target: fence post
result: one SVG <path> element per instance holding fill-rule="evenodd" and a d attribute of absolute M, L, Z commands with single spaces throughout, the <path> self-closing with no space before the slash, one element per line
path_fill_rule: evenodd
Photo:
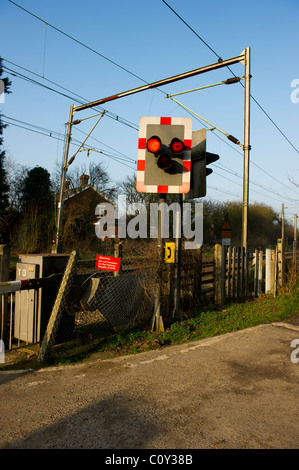
<path fill-rule="evenodd" d="M 0 282 L 9 281 L 10 257 L 10 250 L 7 244 L 0 244 Z M 0 339 L 5 341 L 7 325 L 8 305 L 8 295 L 4 293 L 1 297 L 0 308 Z"/>
<path fill-rule="evenodd" d="M 241 285 L 242 280 L 241 273 L 240 274 L 241 264 L 241 249 L 238 245 L 237 252 L 237 281 L 236 298 L 238 299 L 242 294 L 242 283 Z"/>
<path fill-rule="evenodd" d="M 240 283 L 241 291 L 241 297 L 244 296 L 245 292 L 245 248 L 243 247 L 241 247 L 241 285 Z"/>
<path fill-rule="evenodd" d="M 257 291 L 259 297 L 260 296 L 262 291 L 263 272 L 263 253 L 261 249 L 259 252 L 259 263 L 258 280 L 258 287 Z"/>
<path fill-rule="evenodd" d="M 227 250 L 225 245 L 222 245 L 222 252 L 221 271 L 221 307 L 223 307 L 225 301 L 226 295 L 226 277 L 227 271 L 226 267 L 227 257 Z"/>
<path fill-rule="evenodd" d="M 232 274 L 231 270 L 232 252 L 231 246 L 229 246 L 227 251 L 228 261 L 228 265 L 227 284 L 227 296 L 229 299 L 231 298 Z"/>
<path fill-rule="evenodd" d="M 214 248 L 214 262 L 215 260 L 214 267 L 214 301 L 215 305 L 220 306 L 222 303 L 222 291 L 221 287 L 222 271 L 222 247 L 220 244 L 216 244 Z"/>
<path fill-rule="evenodd" d="M 195 260 L 194 271 L 194 287 L 193 291 L 194 295 L 194 298 L 199 299 L 200 299 L 201 295 L 202 281 L 202 249 L 201 247 L 196 250 Z"/>
<path fill-rule="evenodd" d="M 244 266 L 245 270 L 244 275 L 244 292 L 245 298 L 248 294 L 249 284 L 249 254 L 248 250 L 244 248 L 244 255 L 245 259 Z"/>
<path fill-rule="evenodd" d="M 233 247 L 232 254 L 232 297 L 234 301 L 236 297 L 236 260 L 236 247 Z"/>
<path fill-rule="evenodd" d="M 53 344 L 55 340 L 55 335 L 57 331 L 61 317 L 63 312 L 65 300 L 67 296 L 71 286 L 71 282 L 76 268 L 76 251 L 73 251 L 70 256 L 64 273 L 58 293 L 51 314 L 44 337 L 42 342 L 41 347 L 39 354 L 39 360 L 44 361 L 50 359 L 52 351 Z"/>
<path fill-rule="evenodd" d="M 268 293 L 274 293 L 274 285 L 275 265 L 275 250 L 271 249 L 266 249 L 266 275 L 265 292 Z"/>
<path fill-rule="evenodd" d="M 277 242 L 277 284 L 279 288 L 283 287 L 285 280 L 285 254 L 284 243 L 284 239 L 278 239 Z"/>
<path fill-rule="evenodd" d="M 119 256 L 120 258 L 120 242 L 118 237 L 117 235 L 114 239 L 113 237 L 113 256 L 118 258 Z M 116 271 L 113 273 L 114 277 L 118 277 L 119 275 L 119 271 Z"/>
<path fill-rule="evenodd" d="M 258 280 L 259 266 L 259 262 L 258 251 L 259 250 L 255 249 L 255 253 L 254 256 L 255 260 L 254 267 L 254 297 L 257 297 L 258 295 Z"/>

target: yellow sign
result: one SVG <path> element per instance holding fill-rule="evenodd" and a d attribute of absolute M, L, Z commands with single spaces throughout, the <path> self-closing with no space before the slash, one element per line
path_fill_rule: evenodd
<path fill-rule="evenodd" d="M 228 218 L 228 216 L 225 216 L 225 217 L 221 232 L 221 238 L 232 238 L 232 232 L 230 224 Z"/>
<path fill-rule="evenodd" d="M 165 245 L 165 263 L 175 263 L 175 243 L 173 242 L 166 242 Z"/>

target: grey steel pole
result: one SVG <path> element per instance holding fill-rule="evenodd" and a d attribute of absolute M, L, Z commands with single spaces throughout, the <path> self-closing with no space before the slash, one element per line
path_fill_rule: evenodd
<path fill-rule="evenodd" d="M 58 211 L 56 229 L 56 235 L 55 244 L 52 249 L 52 253 L 59 253 L 59 241 L 61 226 L 62 212 L 63 200 L 63 196 L 65 181 L 65 177 L 67 169 L 68 158 L 69 150 L 69 146 L 71 138 L 71 133 L 72 123 L 75 107 L 74 105 L 71 105 L 70 110 L 66 139 L 64 153 L 64 157 L 62 170 L 60 190 L 58 206 Z"/>
<path fill-rule="evenodd" d="M 242 227 L 242 245 L 247 253 L 248 231 L 248 212 L 249 190 L 249 163 L 250 141 L 250 47 L 244 49 L 245 63 L 245 82 L 244 105 L 244 156 L 243 179 L 243 204 Z"/>
<path fill-rule="evenodd" d="M 159 199 L 158 224 L 158 257 L 159 269 L 157 282 L 156 287 L 156 292 L 154 312 L 152 324 L 152 331 L 164 331 L 164 325 L 162 315 L 163 293 L 162 285 L 163 281 L 164 250 L 163 236 L 165 215 L 164 210 L 164 203 L 166 203 L 166 194 L 161 193 Z"/>
<path fill-rule="evenodd" d="M 183 195 L 178 193 L 177 199 L 180 209 L 176 214 L 176 242 L 175 277 L 175 284 L 174 303 L 173 320 L 178 321 L 182 321 L 183 317 L 182 318 L 181 305 L 181 267 L 182 245 L 182 228 L 183 206 Z"/>

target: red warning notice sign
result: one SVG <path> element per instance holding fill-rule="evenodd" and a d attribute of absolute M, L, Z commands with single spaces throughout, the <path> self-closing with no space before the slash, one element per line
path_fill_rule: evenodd
<path fill-rule="evenodd" d="M 121 258 L 104 256 L 100 255 L 97 255 L 96 260 L 95 269 L 101 270 L 114 271 L 119 271 L 120 264 Z"/>

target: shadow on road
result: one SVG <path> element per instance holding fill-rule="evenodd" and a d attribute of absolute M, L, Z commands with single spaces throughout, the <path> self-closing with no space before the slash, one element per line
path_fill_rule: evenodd
<path fill-rule="evenodd" d="M 136 404 L 132 403 L 132 396 L 125 393 L 121 393 L 101 401 L 52 425 L 31 434 L 27 437 L 22 439 L 16 440 L 1 448 L 4 449 L 10 449 L 14 448 L 23 449 L 56 449 L 70 449 L 74 448 L 95 449 L 138 449 L 146 448 L 146 443 L 158 435 L 161 430 L 159 422 L 148 418 L 144 410 L 148 409 L 148 404 L 144 400 L 140 401 Z"/>

